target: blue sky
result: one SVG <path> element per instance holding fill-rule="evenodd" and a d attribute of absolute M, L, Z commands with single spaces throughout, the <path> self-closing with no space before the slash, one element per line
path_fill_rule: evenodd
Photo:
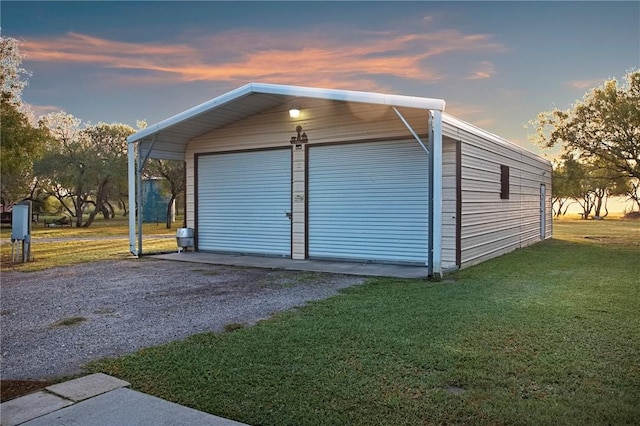
<path fill-rule="evenodd" d="M 22 65 L 33 73 L 23 97 L 39 113 L 63 110 L 87 122 L 122 122 L 134 126 L 140 118 L 151 124 L 252 81 L 391 93 L 446 99 L 448 112 L 535 151 L 523 126 L 540 111 L 555 107 L 566 109 L 590 88 L 613 76 L 619 80 L 630 70 L 640 68 L 640 2 L 178 2 L 14 2 L 2 0 L 1 11 L 2 35 L 23 40 L 22 51 L 28 56 Z"/>

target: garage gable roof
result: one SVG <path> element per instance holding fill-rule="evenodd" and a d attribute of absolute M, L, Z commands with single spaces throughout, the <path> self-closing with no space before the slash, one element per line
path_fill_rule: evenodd
<path fill-rule="evenodd" d="M 150 157 L 162 159 L 183 159 L 185 148 L 188 142 L 195 137 L 228 125 L 276 106 L 289 102 L 296 98 L 312 98 L 348 102 L 365 103 L 443 111 L 445 106 L 444 100 L 400 95 L 392 95 L 377 93 L 259 83 L 250 83 L 148 127 L 128 137 L 129 144 L 139 143 L 142 155 L 146 156 L 152 150 Z"/>

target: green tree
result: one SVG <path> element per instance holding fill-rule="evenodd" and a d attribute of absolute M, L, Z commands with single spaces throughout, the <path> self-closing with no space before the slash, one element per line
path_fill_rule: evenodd
<path fill-rule="evenodd" d="M 22 92 L 27 85 L 30 72 L 22 68 L 23 55 L 20 51 L 20 42 L 14 38 L 6 37 L 0 37 L 0 68 L 1 72 L 0 79 L 0 83 L 3 99 L 15 106 L 19 109 L 22 104 Z"/>
<path fill-rule="evenodd" d="M 85 188 L 85 170 L 84 163 L 88 155 L 86 145 L 81 133 L 81 120 L 70 114 L 62 112 L 48 114 L 40 118 L 40 127 L 48 129 L 52 137 L 52 141 L 46 147 L 43 156 L 34 166 L 35 172 L 47 193 L 56 198 L 65 211 L 72 217 L 76 217 L 76 227 L 82 226 L 82 219 L 88 194 Z"/>
<path fill-rule="evenodd" d="M 56 142 L 48 145 L 43 157 L 37 164 L 36 170 L 50 194 L 59 200 L 61 204 L 75 220 L 75 227 L 90 227 L 98 213 L 103 213 L 106 218 L 112 217 L 114 208 L 109 204 L 110 197 L 116 196 L 127 177 L 126 138 L 135 131 L 129 126 L 117 123 L 112 124 L 100 123 L 83 129 L 80 120 L 69 114 L 60 112 L 49 114 L 41 118 L 41 125 L 49 129 Z M 82 215 L 90 209 L 89 215 L 85 223 Z"/>
<path fill-rule="evenodd" d="M 594 218 L 605 218 L 608 214 L 607 204 L 608 200 L 611 196 L 616 196 L 623 195 L 628 182 L 630 178 L 610 168 L 602 160 L 598 160 L 588 165 L 589 180 L 592 190 L 594 202 Z"/>
<path fill-rule="evenodd" d="M 2 154 L 2 165 L 0 169 L 0 192 L 3 206 L 9 206 L 22 199 L 33 199 L 38 185 L 33 173 L 33 163 L 42 155 L 44 147 L 49 139 L 49 135 L 46 129 L 32 127 L 24 113 L 20 112 L 17 106 L 9 101 L 8 97 L 3 93 L 1 101 L 0 112 L 1 127 L 0 132 L 0 147 Z"/>
<path fill-rule="evenodd" d="M 553 198 L 563 198 L 567 204 L 569 200 L 573 200 L 579 204 L 583 211 L 581 215 L 582 219 L 588 219 L 592 213 L 597 202 L 597 196 L 598 192 L 597 187 L 598 182 L 591 178 L 592 167 L 577 159 L 570 155 L 564 155 L 562 156 L 558 166 L 554 169 L 553 182 Z M 562 206 L 560 205 L 556 214 L 558 216 Z M 565 207 L 564 213 L 566 213 Z"/>
<path fill-rule="evenodd" d="M 637 209 L 640 213 L 640 179 L 630 179 L 627 183 L 625 188 L 624 193 L 628 201 L 632 201 L 633 205 L 632 209 L 637 207 Z"/>
<path fill-rule="evenodd" d="M 603 166 L 622 176 L 640 178 L 640 71 L 633 71 L 625 76 L 626 86 L 620 86 L 615 79 L 607 80 L 601 87 L 595 88 L 586 93 L 583 98 L 566 111 L 556 110 L 540 113 L 534 123 L 537 132 L 530 138 L 535 142 L 544 147 L 562 146 L 564 152 L 588 161 L 598 160 Z"/>
<path fill-rule="evenodd" d="M 552 209 L 556 217 L 564 216 L 569 208 L 575 201 L 575 197 L 579 195 L 575 174 L 579 165 L 572 159 L 561 159 L 554 162 L 552 178 L 553 179 L 552 194 Z"/>
<path fill-rule="evenodd" d="M 0 148 L 2 155 L 2 166 L 0 172 L 0 192 L 3 206 L 10 206 L 19 200 L 27 198 L 35 199 L 38 186 L 33 174 L 33 163 L 41 154 L 48 138 L 47 130 L 34 127 L 30 122 L 26 112 L 26 107 L 22 102 L 22 92 L 28 82 L 29 72 L 22 68 L 22 55 L 19 48 L 19 42 L 14 38 L 0 37 L 0 85 L 1 89 L 0 102 L 0 131 L 1 139 Z"/>
<path fill-rule="evenodd" d="M 630 179 L 610 169 L 599 160 L 588 162 L 569 155 L 563 155 L 554 169 L 553 200 L 556 216 L 566 213 L 566 209 L 570 200 L 575 200 L 581 207 L 583 211 L 581 215 L 584 220 L 592 216 L 596 218 L 605 218 L 608 214 L 607 203 L 610 196 L 621 195 L 626 193 Z M 556 210 L 555 204 L 559 205 Z"/>
<path fill-rule="evenodd" d="M 111 218 L 115 216 L 114 207 L 109 203 L 110 199 L 117 199 L 122 187 L 127 185 L 127 137 L 136 131 L 130 126 L 118 123 L 108 124 L 104 122 L 84 129 L 83 133 L 87 139 L 90 150 L 93 154 L 91 163 L 86 165 L 91 169 L 87 179 L 93 184 L 92 197 L 88 202 L 94 206 L 84 226 L 90 226 L 98 213 L 102 212 L 105 218 Z"/>

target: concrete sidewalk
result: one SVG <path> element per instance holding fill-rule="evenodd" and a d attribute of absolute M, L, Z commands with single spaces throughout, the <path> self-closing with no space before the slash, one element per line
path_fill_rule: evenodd
<path fill-rule="evenodd" d="M 129 383 L 104 374 L 98 373 L 50 386 L 43 390 L 5 402 L 0 405 L 0 426 L 24 425 L 29 426 L 75 425 L 82 426 L 119 426 L 123 425 L 138 426 L 184 425 L 239 426 L 243 424 L 189 408 L 129 389 Z"/>
<path fill-rule="evenodd" d="M 167 260 L 209 264 L 289 270 L 307 271 L 366 276 L 372 276 L 406 278 L 427 278 L 429 269 L 425 266 L 394 264 L 346 262 L 338 261 L 312 260 L 295 260 L 288 258 L 263 256 L 241 255 L 194 252 L 183 252 L 181 253 L 173 253 L 153 255 L 148 255 L 148 257 Z"/>

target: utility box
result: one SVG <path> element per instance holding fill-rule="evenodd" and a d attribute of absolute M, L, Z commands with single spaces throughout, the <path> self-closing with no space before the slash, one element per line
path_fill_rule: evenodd
<path fill-rule="evenodd" d="M 31 224 L 31 201 L 23 201 L 22 203 L 14 205 L 12 209 L 12 236 L 11 234 L 12 250 L 11 257 L 13 262 L 19 259 L 24 263 L 30 260 Z M 17 241 L 21 242 L 21 258 L 15 248 L 15 246 Z"/>
<path fill-rule="evenodd" d="M 30 218 L 29 205 L 22 204 L 18 204 L 13 206 L 12 211 L 12 230 L 11 239 L 24 241 L 30 233 Z"/>

